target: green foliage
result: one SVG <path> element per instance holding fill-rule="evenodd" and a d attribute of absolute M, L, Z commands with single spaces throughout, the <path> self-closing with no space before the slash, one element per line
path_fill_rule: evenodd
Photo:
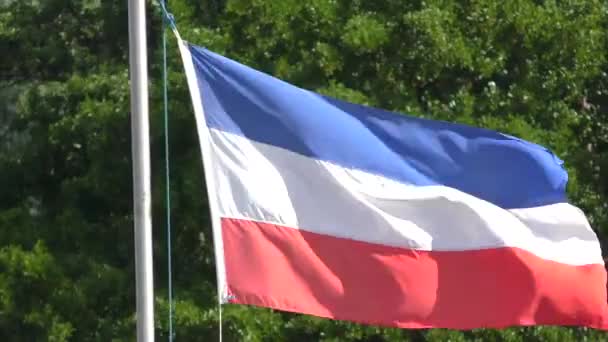
<path fill-rule="evenodd" d="M 344 44 L 352 49 L 361 53 L 376 51 L 383 45 L 389 42 L 389 33 L 383 22 L 368 15 L 358 15 L 349 19 L 346 24 L 344 30 L 345 31 L 342 37 Z"/>
<path fill-rule="evenodd" d="M 169 4 L 184 38 L 303 87 L 346 100 L 431 118 L 459 122 L 500 130 L 549 147 L 565 160 L 570 176 L 568 191 L 572 202 L 584 209 L 603 244 L 608 249 L 608 142 L 608 5 L 600 0 L 546 1 L 434 0 L 416 1 L 312 0 L 308 1 L 234 0 L 170 0 Z M 134 294 L 129 103 L 127 61 L 127 7 L 125 1 L 69 0 L 22 1 L 0 0 L 0 249 L 0 339 L 8 341 L 36 340 L 40 341 L 134 340 Z M 174 40 L 169 41 L 172 180 L 174 271 L 176 337 L 180 340 L 204 340 L 218 338 L 213 249 L 200 159 L 190 100 Z M 225 306 L 223 319 L 226 341 L 608 341 L 604 333 L 584 328 L 539 327 L 465 331 L 435 330 L 403 330 L 360 325 L 243 306 Z M 153 173 L 153 205 L 157 336 L 164 339 L 167 333 L 166 264 L 163 200 L 160 52 L 161 18 L 155 1 L 148 6 L 150 52 Z"/>

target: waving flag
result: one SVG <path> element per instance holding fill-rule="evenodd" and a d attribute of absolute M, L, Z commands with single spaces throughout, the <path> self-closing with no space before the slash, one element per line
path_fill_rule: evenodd
<path fill-rule="evenodd" d="M 336 319 L 407 328 L 437 327 L 463 329 L 520 325 L 578 325 L 608 329 L 606 274 L 598 240 L 582 211 L 567 202 L 565 191 L 568 176 L 559 159 L 545 148 L 511 136 L 479 128 L 411 117 L 336 100 L 299 88 L 204 49 L 179 42 L 198 124 L 213 223 L 219 291 L 223 302 L 248 304 Z"/>

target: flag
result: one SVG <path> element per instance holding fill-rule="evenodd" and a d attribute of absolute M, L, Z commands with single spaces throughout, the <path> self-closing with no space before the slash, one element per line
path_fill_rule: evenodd
<path fill-rule="evenodd" d="M 197 122 L 213 224 L 219 294 L 222 302 L 253 305 L 341 320 L 405 328 L 495 328 L 519 325 L 569 325 L 608 329 L 608 313 L 605 269 L 598 240 L 582 210 L 568 203 L 565 190 L 568 177 L 560 159 L 544 147 L 505 134 L 458 124 L 422 119 L 349 103 L 304 90 L 200 47 L 179 42 Z"/>

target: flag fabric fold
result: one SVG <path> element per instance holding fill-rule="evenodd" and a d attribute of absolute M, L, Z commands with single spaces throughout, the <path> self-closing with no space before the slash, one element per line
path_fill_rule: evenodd
<path fill-rule="evenodd" d="M 248 304 L 342 320 L 406 328 L 445 328 L 466 329 L 520 325 L 574 325 L 608 329 L 606 274 L 599 243 L 582 210 L 568 203 L 565 192 L 567 174 L 559 158 L 542 146 L 493 131 L 451 123 L 427 120 L 344 102 L 301 89 L 205 49 L 179 41 L 195 112 L 212 215 L 220 296 L 223 302 Z"/>

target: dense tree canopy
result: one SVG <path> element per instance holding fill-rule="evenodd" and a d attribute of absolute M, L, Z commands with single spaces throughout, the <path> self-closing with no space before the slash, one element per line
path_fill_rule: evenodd
<path fill-rule="evenodd" d="M 602 241 L 608 241 L 608 96 L 608 3 L 597 0 L 546 1 L 538 0 L 493 1 L 489 0 L 379 0 L 170 0 L 169 4 L 183 38 L 297 85 L 342 99 L 425 117 L 465 123 L 500 130 L 547 146 L 565 160 L 570 177 L 568 188 L 570 200 L 585 211 Z M 8 341 L 49 340 L 53 341 L 134 340 L 135 315 L 128 70 L 127 3 L 123 0 L 0 0 L 0 277 L 0 339 Z M 189 96 L 174 39 L 169 42 L 173 235 L 176 337 L 180 340 L 205 340 L 217 337 L 217 313 L 213 254 L 200 156 Z M 225 306 L 225 340 L 278 341 L 405 341 L 564 341 L 605 341 L 605 333 L 581 328 L 539 327 L 468 331 L 387 329 L 241 306 Z M 160 65 L 162 21 L 156 2 L 149 2 L 148 10 L 153 169 L 156 320 L 158 338 L 167 337 L 166 267 Z"/>

